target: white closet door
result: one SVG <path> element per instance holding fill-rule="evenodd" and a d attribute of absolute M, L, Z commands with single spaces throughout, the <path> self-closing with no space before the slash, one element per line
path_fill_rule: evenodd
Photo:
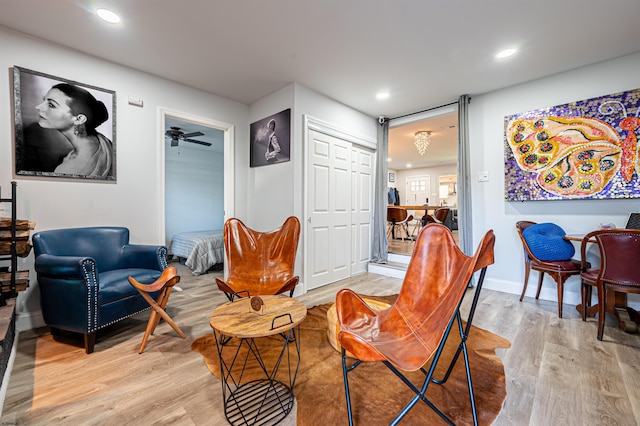
<path fill-rule="evenodd" d="M 351 143 L 338 138 L 311 130 L 309 141 L 309 173 L 307 209 L 308 207 L 307 239 L 308 259 L 307 290 L 313 289 L 349 277 L 351 273 L 351 258 L 352 222 L 351 218 L 352 176 Z"/>
<path fill-rule="evenodd" d="M 352 179 L 351 186 L 352 192 L 351 229 L 352 234 L 351 243 L 351 275 L 366 272 L 370 258 L 372 230 L 373 186 L 375 156 L 373 151 L 368 149 L 353 145 L 351 158 L 352 162 Z"/>

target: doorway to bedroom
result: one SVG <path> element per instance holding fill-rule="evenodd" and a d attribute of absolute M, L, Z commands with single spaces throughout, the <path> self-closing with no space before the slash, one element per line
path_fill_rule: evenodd
<path fill-rule="evenodd" d="M 164 112 L 162 122 L 164 189 L 164 241 L 169 251 L 170 258 L 188 267 L 194 276 L 221 269 L 224 260 L 222 230 L 226 215 L 230 213 L 226 208 L 228 196 L 234 192 L 227 187 L 232 181 L 229 175 L 227 164 L 229 160 L 232 126 L 174 112 Z"/>

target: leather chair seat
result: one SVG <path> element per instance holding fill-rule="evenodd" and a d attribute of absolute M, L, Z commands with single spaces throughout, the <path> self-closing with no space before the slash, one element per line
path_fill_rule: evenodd
<path fill-rule="evenodd" d="M 539 270 L 551 271 L 555 272 L 559 271 L 564 272 L 568 272 L 572 271 L 579 272 L 581 268 L 581 261 L 574 259 L 567 260 L 563 260 L 559 261 L 547 262 L 531 260 L 531 266 L 536 269 Z"/>

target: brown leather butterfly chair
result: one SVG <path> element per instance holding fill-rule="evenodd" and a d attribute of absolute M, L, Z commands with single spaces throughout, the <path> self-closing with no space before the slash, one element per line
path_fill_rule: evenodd
<path fill-rule="evenodd" d="M 427 398 L 425 394 L 452 326 L 466 288 L 476 266 L 480 253 L 487 251 L 477 250 L 475 257 L 466 256 L 457 246 L 450 230 L 444 226 L 435 224 L 424 228 L 418 236 L 415 246 L 399 296 L 390 308 L 382 311 L 374 311 L 355 293 L 348 289 L 339 290 L 336 299 L 336 311 L 340 329 L 338 337 L 342 347 L 342 362 L 349 423 L 353 424 L 352 413 L 347 373 L 362 362 L 380 361 L 390 369 L 417 394 L 395 418 L 392 424 L 397 424 L 421 398 L 446 421 L 453 424 L 449 418 Z M 420 370 L 433 355 L 433 360 L 426 374 L 425 380 L 420 389 L 409 381 L 399 370 L 412 371 Z M 347 350 L 357 358 L 356 363 L 347 368 Z M 493 237 L 493 232 L 489 231 L 480 243 L 483 248 Z M 470 397 L 474 407 L 470 373 L 467 367 L 467 378 L 470 390 Z"/>
<path fill-rule="evenodd" d="M 573 259 L 557 261 L 544 261 L 540 260 L 533 254 L 526 241 L 522 233 L 524 229 L 532 225 L 536 224 L 536 222 L 526 221 L 520 221 L 516 223 L 516 229 L 523 245 L 525 265 L 525 272 L 523 290 L 520 299 L 521 302 L 525 295 L 529 278 L 530 270 L 534 270 L 539 272 L 539 277 L 537 290 L 535 298 L 539 298 L 545 272 L 557 283 L 558 305 L 558 317 L 562 318 L 563 295 L 564 283 L 571 276 L 581 274 L 581 262 L 577 260 Z"/>
<path fill-rule="evenodd" d="M 229 273 L 226 280 L 216 278 L 217 287 L 231 300 L 237 295 L 243 296 L 266 295 L 275 295 L 289 291 L 289 296 L 293 295 L 295 288 L 299 281 L 299 277 L 294 275 L 294 267 L 300 231 L 300 221 L 294 216 L 288 218 L 280 228 L 269 232 L 261 232 L 250 229 L 243 222 L 236 218 L 228 219 L 225 223 L 223 232 L 227 264 Z"/>
<path fill-rule="evenodd" d="M 586 269 L 587 273 L 586 281 L 583 273 L 582 293 L 583 297 L 583 312 L 587 311 L 584 306 L 588 303 L 585 296 L 586 285 L 591 286 L 594 276 L 598 295 L 598 326 L 597 339 L 602 340 L 604 328 L 607 293 L 611 291 L 623 293 L 640 293 L 640 269 L 637 264 L 640 257 L 640 230 L 622 229 L 608 229 L 590 232 L 583 241 L 594 238 L 597 243 L 600 254 L 600 268 Z"/>

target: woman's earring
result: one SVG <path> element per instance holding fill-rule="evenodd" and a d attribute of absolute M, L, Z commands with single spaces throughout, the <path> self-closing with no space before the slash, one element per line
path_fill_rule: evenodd
<path fill-rule="evenodd" d="M 78 124 L 80 125 L 74 125 L 74 135 L 77 136 L 83 137 L 87 135 L 85 126 L 82 124 Z"/>

